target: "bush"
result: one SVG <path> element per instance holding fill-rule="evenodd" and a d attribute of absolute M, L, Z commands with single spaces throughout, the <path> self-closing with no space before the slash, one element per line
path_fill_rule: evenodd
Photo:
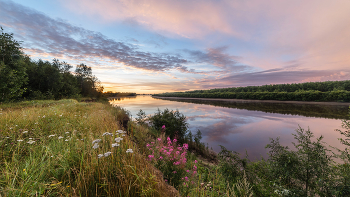
<path fill-rule="evenodd" d="M 165 135 L 168 136 L 173 139 L 177 139 L 179 144 L 183 144 L 184 142 L 185 137 L 188 131 L 188 124 L 186 121 L 186 117 L 181 113 L 177 110 L 175 111 L 167 109 L 166 108 L 163 112 L 158 109 L 158 111 L 153 116 L 149 118 L 149 120 L 151 124 L 155 129 L 159 131 L 162 129 L 163 125 L 165 125 Z"/>

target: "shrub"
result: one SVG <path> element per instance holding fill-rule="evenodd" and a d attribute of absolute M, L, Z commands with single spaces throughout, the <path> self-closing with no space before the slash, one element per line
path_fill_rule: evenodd
<path fill-rule="evenodd" d="M 186 121 L 186 117 L 181 113 L 177 110 L 175 111 L 167 109 L 163 110 L 165 111 L 160 111 L 158 108 L 158 110 L 153 116 L 149 118 L 149 120 L 151 124 L 155 129 L 159 131 L 162 129 L 162 128 L 164 124 L 166 128 L 165 131 L 166 136 L 168 136 L 173 139 L 175 138 L 179 141 L 177 142 L 183 145 L 185 136 L 187 134 L 188 130 L 188 124 Z"/>

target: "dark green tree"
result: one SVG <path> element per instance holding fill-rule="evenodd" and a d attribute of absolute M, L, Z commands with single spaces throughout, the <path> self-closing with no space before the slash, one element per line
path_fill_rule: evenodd
<path fill-rule="evenodd" d="M 0 102 L 6 102 L 14 100 L 19 99 L 25 91 L 24 85 L 26 84 L 27 80 L 23 58 L 23 52 L 22 54 L 20 43 L 13 38 L 13 34 L 9 34 L 4 32 L 1 26 L 0 43 Z"/>

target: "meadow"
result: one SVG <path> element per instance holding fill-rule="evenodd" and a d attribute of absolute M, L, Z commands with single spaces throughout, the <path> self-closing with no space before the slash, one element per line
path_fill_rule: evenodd
<path fill-rule="evenodd" d="M 253 162 L 223 147 L 220 153 L 214 154 L 200 141 L 201 137 L 198 131 L 195 135 L 178 132 L 170 133 L 172 125 L 176 127 L 187 119 L 176 111 L 160 111 L 151 118 L 153 125 L 147 125 L 142 118 L 142 113 L 137 121 L 130 121 L 125 125 L 128 115 L 126 110 L 108 103 L 92 102 L 88 103 L 68 99 L 64 100 L 38 100 L 0 104 L 0 196 L 192 196 L 306 196 L 347 196 L 350 191 L 350 157 L 346 150 L 339 155 L 346 163 L 334 163 L 333 158 L 337 155 L 329 154 L 328 148 L 322 144 L 322 137 L 315 139 L 311 131 L 300 128 L 295 132 L 296 150 L 291 150 L 280 145 L 278 139 L 272 139 L 267 146 L 270 150 L 270 158 Z M 350 124 L 344 120 L 344 128 L 350 129 Z M 348 131 L 342 133 L 349 138 Z M 346 145 L 347 140 L 340 141 Z M 168 121 L 163 125 L 164 120 Z"/>

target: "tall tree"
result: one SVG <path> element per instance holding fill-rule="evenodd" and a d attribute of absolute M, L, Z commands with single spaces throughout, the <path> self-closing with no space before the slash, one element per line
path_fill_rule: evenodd
<path fill-rule="evenodd" d="M 26 84 L 27 80 L 23 58 L 23 54 L 21 50 L 21 47 L 19 42 L 13 39 L 13 34 L 9 34 L 4 32 L 2 27 L 0 27 L 1 31 L 0 38 L 0 102 L 11 101 L 20 98 L 25 91 L 24 85 Z"/>

